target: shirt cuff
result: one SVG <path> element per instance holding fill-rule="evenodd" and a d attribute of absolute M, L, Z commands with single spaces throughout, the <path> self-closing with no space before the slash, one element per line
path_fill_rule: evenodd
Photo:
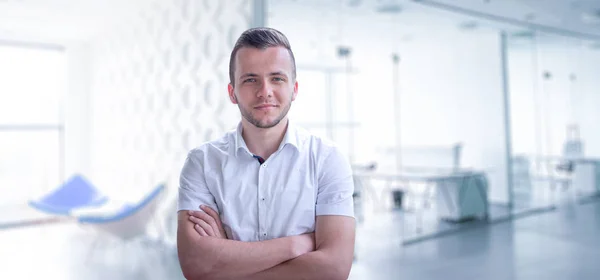
<path fill-rule="evenodd" d="M 205 205 L 210 207 L 218 212 L 218 209 L 214 201 L 213 197 L 209 194 L 194 193 L 194 192 L 180 188 L 178 198 L 178 211 L 185 210 L 191 210 L 198 211 L 202 210 L 198 207 L 201 205 Z"/>
<path fill-rule="evenodd" d="M 353 199 L 354 198 L 350 197 L 337 203 L 333 204 L 316 204 L 316 216 L 329 215 L 334 215 L 354 217 L 354 204 Z"/>

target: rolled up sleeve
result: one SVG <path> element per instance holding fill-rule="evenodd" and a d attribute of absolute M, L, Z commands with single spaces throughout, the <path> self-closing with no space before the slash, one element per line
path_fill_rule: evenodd
<path fill-rule="evenodd" d="M 194 210 L 198 211 L 200 205 L 206 205 L 217 211 L 219 211 L 214 197 L 209 190 L 206 184 L 203 167 L 201 162 L 191 151 L 187 157 L 181 172 L 179 189 L 178 194 L 178 211 L 183 210 Z"/>
<path fill-rule="evenodd" d="M 351 167 L 348 161 L 338 148 L 334 148 L 326 157 L 321 166 L 321 170 L 318 182 L 318 190 L 316 208 L 316 216 L 327 215 L 337 215 L 354 217 L 354 210 L 353 195 L 354 187 Z"/>

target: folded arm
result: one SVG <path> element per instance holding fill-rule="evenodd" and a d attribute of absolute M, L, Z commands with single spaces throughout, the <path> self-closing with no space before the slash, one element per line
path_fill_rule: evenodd
<path fill-rule="evenodd" d="M 308 234 L 255 242 L 243 242 L 224 239 L 213 236 L 222 231 L 219 225 L 192 221 L 187 211 L 180 211 L 178 215 L 178 233 L 177 242 L 179 261 L 185 277 L 191 279 L 347 279 L 353 259 L 355 225 L 353 215 L 352 199 L 353 185 L 351 168 L 338 149 L 334 149 L 319 166 L 318 193 L 316 207 L 316 222 L 314 235 Z M 188 157 L 182 171 L 179 197 L 180 209 L 196 209 L 198 203 L 216 208 L 215 200 L 205 182 L 202 165 L 202 161 L 192 155 Z M 208 231 L 199 229 L 196 225 L 207 227 Z M 216 220 L 220 221 L 218 215 L 214 215 Z"/>
<path fill-rule="evenodd" d="M 315 233 L 316 243 L 316 250 L 302 255 L 296 258 L 260 272 L 253 275 L 246 279 L 326 279 L 330 280 L 341 279 L 347 279 L 351 268 L 354 250 L 355 228 L 355 221 L 353 217 L 339 216 L 318 216 L 316 219 L 316 229 Z"/>
<path fill-rule="evenodd" d="M 243 276 L 267 269 L 297 256 L 304 250 L 311 252 L 314 248 L 314 238 L 305 236 L 299 236 L 277 239 L 261 242 L 244 242 L 227 240 L 218 213 L 215 199 L 206 183 L 203 166 L 204 158 L 201 150 L 193 150 L 188 154 L 180 176 L 179 201 L 177 245 L 179 260 L 184 276 L 188 279 L 238 279 Z M 200 213 L 199 218 L 205 218 L 205 222 L 198 221 L 194 222 L 187 210 L 198 209 L 199 204 L 209 206 L 213 209 L 203 209 L 207 212 L 193 211 L 197 214 Z M 206 217 L 209 212 L 211 217 Z"/>
<path fill-rule="evenodd" d="M 310 234 L 286 237 L 256 242 L 244 242 L 200 235 L 194 227 L 194 223 L 190 221 L 188 211 L 179 211 L 178 216 L 178 226 L 177 243 L 179 260 L 184 276 L 188 279 L 238 279 L 275 266 L 305 253 L 313 250 L 314 246 L 313 238 Z"/>
<path fill-rule="evenodd" d="M 354 188 L 350 164 L 338 148 L 332 148 L 322 159 L 323 161 L 319 164 L 318 189 L 316 208 L 316 221 L 315 228 L 316 250 L 302 255 L 296 258 L 255 274 L 245 279 L 325 279 L 330 280 L 347 279 L 351 268 L 353 258 L 355 239 L 355 221 L 353 217 L 353 201 L 352 196 Z"/>

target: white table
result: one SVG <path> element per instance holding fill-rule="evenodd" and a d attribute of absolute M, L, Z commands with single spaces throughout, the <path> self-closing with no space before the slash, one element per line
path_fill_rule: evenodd
<path fill-rule="evenodd" d="M 579 196 L 592 196 L 600 194 L 600 159 L 587 157 L 575 158 L 570 158 L 558 156 L 532 156 L 533 160 L 535 160 L 557 164 L 559 163 L 572 162 L 574 167 L 572 172 L 566 176 L 566 178 Z"/>
<path fill-rule="evenodd" d="M 440 219 L 456 222 L 459 222 L 479 217 L 484 218 L 488 218 L 488 201 L 487 197 L 488 187 L 488 183 L 484 172 L 465 170 L 463 171 L 435 172 L 405 172 L 394 174 L 355 174 L 355 176 L 367 179 L 373 179 L 385 181 L 389 183 L 394 182 L 406 183 L 415 182 L 423 183 L 428 187 L 436 187 L 436 192 L 435 200 L 437 203 L 438 215 Z"/>
<path fill-rule="evenodd" d="M 574 161 L 574 165 L 575 164 L 572 177 L 572 183 L 574 188 L 578 194 L 583 196 L 598 195 L 600 192 L 600 160 L 592 159 L 578 159 Z"/>

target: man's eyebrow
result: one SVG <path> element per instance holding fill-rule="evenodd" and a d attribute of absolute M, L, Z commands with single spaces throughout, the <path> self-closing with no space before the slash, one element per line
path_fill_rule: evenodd
<path fill-rule="evenodd" d="M 281 76 L 285 76 L 287 77 L 286 73 L 281 71 L 275 71 L 277 72 L 273 72 L 269 73 L 269 76 L 276 76 L 280 75 Z"/>
<path fill-rule="evenodd" d="M 241 75 L 240 78 L 241 79 L 248 77 L 258 77 L 258 75 L 254 73 L 248 73 Z"/>

